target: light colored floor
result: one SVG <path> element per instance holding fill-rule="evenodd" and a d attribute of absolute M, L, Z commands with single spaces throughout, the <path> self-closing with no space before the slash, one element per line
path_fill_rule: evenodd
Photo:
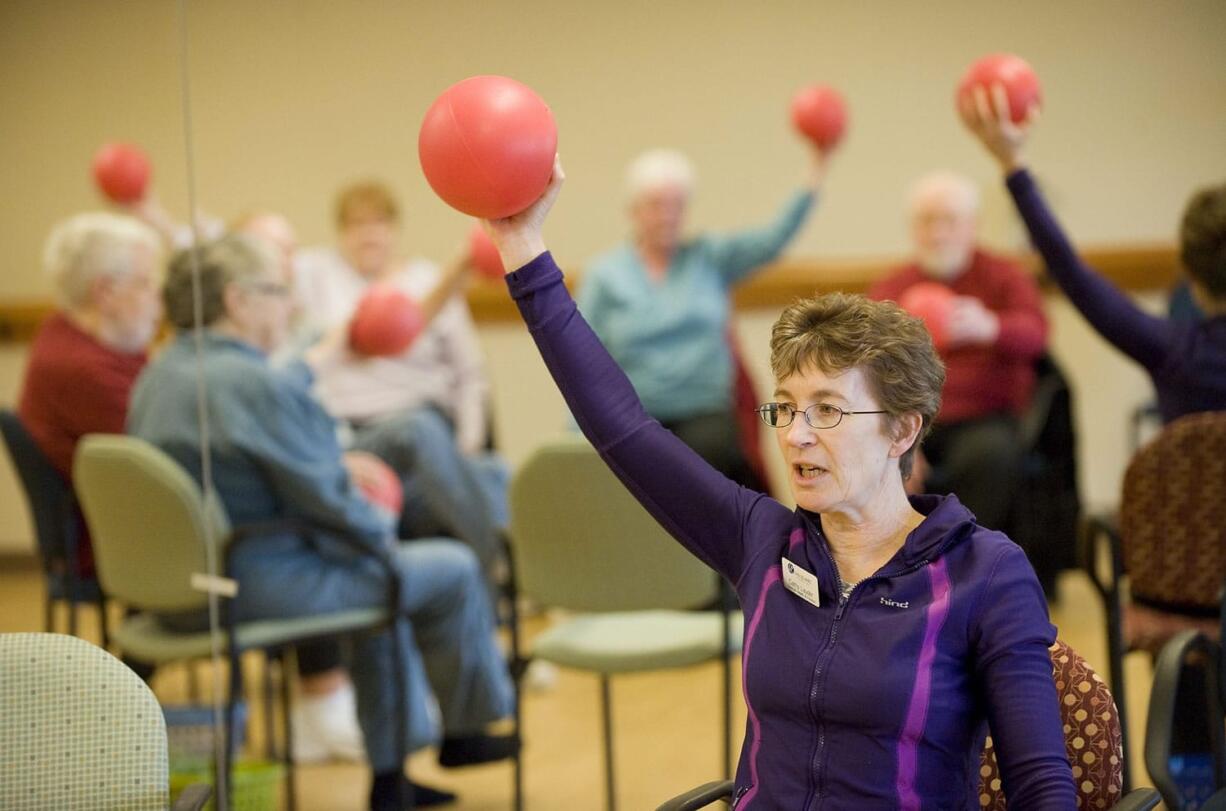
<path fill-rule="evenodd" d="M 619 805 L 626 810 L 650 809 L 671 795 L 720 776 L 719 721 L 720 667 L 716 663 L 678 671 L 620 677 L 612 682 Z M 526 796 L 531 811 L 602 808 L 603 778 L 600 746 L 599 683 L 594 677 L 562 671 L 552 689 L 527 693 L 524 700 Z M 511 767 L 501 764 L 454 771 L 441 770 L 433 761 L 433 752 L 421 752 L 410 760 L 409 772 L 415 779 L 459 792 L 462 801 L 450 808 L 484 811 L 510 808 Z M 1102 610 L 1087 580 L 1079 573 L 1066 573 L 1061 582 L 1061 601 L 1051 609 L 1062 638 L 1083 654 L 1100 673 L 1107 673 Z M 299 807 L 305 811 L 357 811 L 364 808 L 369 775 L 363 766 L 338 764 L 299 768 Z M 42 630 L 41 578 L 33 568 L 10 567 L 0 572 L 0 632 Z M 1133 743 L 1142 740 L 1152 670 L 1144 655 L 1131 655 L 1127 663 Z M 187 693 L 185 673 L 176 667 L 155 678 L 154 689 L 166 703 L 185 701 Z M 1148 784 L 1137 742 L 1131 755 L 1135 783 Z M 262 738 L 259 701 L 253 704 L 252 741 L 259 747 Z M 87 610 L 81 635 L 97 640 L 96 620 Z M 256 683 L 260 662 L 255 656 L 245 663 L 249 683 Z M 744 725 L 744 709 L 738 695 L 734 717 L 737 730 Z"/>

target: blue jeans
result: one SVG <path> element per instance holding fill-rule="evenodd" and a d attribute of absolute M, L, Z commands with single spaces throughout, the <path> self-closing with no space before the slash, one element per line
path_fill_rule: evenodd
<path fill-rule="evenodd" d="M 398 533 L 404 538 L 444 536 L 461 540 L 473 549 L 487 571 L 500 552 L 500 533 L 508 525 L 507 492 L 509 474 L 504 463 L 492 453 L 470 458 L 459 451 L 449 422 L 434 408 L 422 407 L 354 427 L 353 449 L 373 453 L 387 463 L 401 476 L 406 494 Z"/>
<path fill-rule="evenodd" d="M 408 622 L 402 622 L 401 659 L 396 660 L 391 629 L 353 635 L 350 669 L 357 697 L 358 717 L 373 771 L 399 770 L 395 747 L 397 667 L 405 674 L 410 748 L 417 749 L 439 741 L 440 735 L 480 734 L 488 724 L 512 713 L 514 701 L 513 686 L 494 636 L 493 617 L 480 565 L 473 551 L 457 542 L 440 538 L 396 543 L 392 554 L 402 582 L 401 611 Z M 240 580 L 239 609 L 243 619 L 298 617 L 386 605 L 387 585 L 382 571 L 368 559 L 331 554 L 285 539 L 286 543 L 252 544 L 235 558 L 235 571 Z"/>

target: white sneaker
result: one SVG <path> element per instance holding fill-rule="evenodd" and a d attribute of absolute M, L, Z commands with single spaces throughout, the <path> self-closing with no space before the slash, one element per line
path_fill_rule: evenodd
<path fill-rule="evenodd" d="M 355 693 L 351 684 L 346 684 L 324 696 L 300 696 L 291 710 L 294 740 L 294 759 L 296 763 L 316 763 L 334 759 L 361 763 L 365 758 L 363 738 L 357 721 Z"/>

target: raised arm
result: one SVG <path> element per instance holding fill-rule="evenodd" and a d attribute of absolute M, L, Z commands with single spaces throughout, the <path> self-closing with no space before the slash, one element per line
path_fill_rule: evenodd
<path fill-rule="evenodd" d="M 827 158 L 821 151 L 813 147 L 804 187 L 793 195 L 773 221 L 761 227 L 725 236 L 707 237 L 706 246 L 712 262 L 727 286 L 732 286 L 779 256 L 804 224 L 813 207 L 825 175 Z"/>
<path fill-rule="evenodd" d="M 559 164 L 549 190 L 531 209 L 515 217 L 486 223 L 507 268 L 516 269 L 507 276 L 508 285 L 549 369 L 579 425 L 612 470 L 644 506 L 683 545 L 733 582 L 744 568 L 743 527 L 754 510 L 786 509 L 764 495 L 753 493 L 726 479 L 646 413 L 629 381 L 580 314 L 540 234 L 541 225 L 560 188 L 563 177 Z"/>
<path fill-rule="evenodd" d="M 1104 338 L 1148 369 L 1157 369 L 1165 360 L 1172 346 L 1171 327 L 1169 320 L 1150 315 L 1142 310 L 1123 292 L 1085 265 L 1050 212 L 1026 166 L 1022 153 L 1030 128 L 1037 119 L 1037 108 L 1032 109 L 1029 119 L 1018 126 L 1010 121 L 1004 87 L 993 86 L 993 103 L 981 89 L 961 104 L 960 111 L 964 123 L 1000 165 L 1006 177 L 1006 184 L 1025 223 L 1033 244 L 1043 257 L 1048 272 L 1083 315 Z"/>

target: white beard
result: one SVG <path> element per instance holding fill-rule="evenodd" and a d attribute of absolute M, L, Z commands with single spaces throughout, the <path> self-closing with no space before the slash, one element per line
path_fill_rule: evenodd
<path fill-rule="evenodd" d="M 941 280 L 948 281 L 954 279 L 962 273 L 969 263 L 972 250 L 958 246 L 946 249 L 921 252 L 916 256 L 916 262 L 927 275 Z"/>

